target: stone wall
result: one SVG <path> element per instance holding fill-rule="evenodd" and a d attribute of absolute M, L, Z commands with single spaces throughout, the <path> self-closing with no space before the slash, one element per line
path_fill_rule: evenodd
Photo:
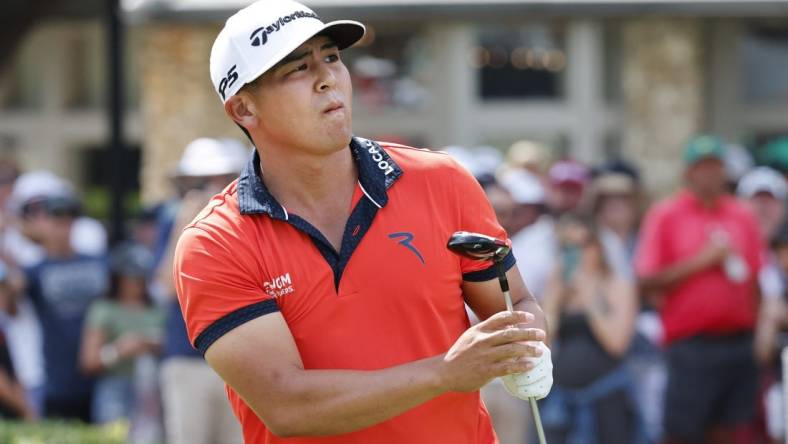
<path fill-rule="evenodd" d="M 629 157 L 636 160 L 644 174 L 647 189 L 658 195 L 663 195 L 680 187 L 682 169 L 681 156 L 685 142 L 703 127 L 703 85 L 702 21 L 687 19 L 639 19 L 626 22 L 623 28 L 623 74 L 624 108 L 623 145 Z"/>
<path fill-rule="evenodd" d="M 170 196 L 172 192 L 169 175 L 186 145 L 196 138 L 204 136 L 215 137 L 245 137 L 225 115 L 218 97 L 212 87 L 209 74 L 209 58 L 211 46 L 220 29 L 220 25 L 176 24 L 157 23 L 145 25 L 142 30 L 142 48 L 140 52 L 141 99 L 140 112 L 142 127 L 143 160 L 141 180 L 143 201 L 154 202 Z"/>

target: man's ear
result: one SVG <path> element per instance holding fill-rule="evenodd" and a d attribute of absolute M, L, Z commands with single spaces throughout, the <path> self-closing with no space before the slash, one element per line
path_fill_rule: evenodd
<path fill-rule="evenodd" d="M 236 94 L 229 98 L 224 105 L 225 111 L 228 116 L 239 125 L 245 128 L 256 125 L 257 119 L 254 103 L 249 98 L 243 94 Z"/>

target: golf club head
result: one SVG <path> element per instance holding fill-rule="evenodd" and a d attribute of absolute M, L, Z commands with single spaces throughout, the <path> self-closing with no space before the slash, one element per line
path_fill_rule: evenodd
<path fill-rule="evenodd" d="M 455 253 L 471 259 L 480 260 L 492 260 L 496 262 L 501 261 L 510 252 L 510 247 L 508 243 L 503 240 L 482 234 L 478 233 L 460 231 L 454 233 L 448 241 L 447 248 Z"/>

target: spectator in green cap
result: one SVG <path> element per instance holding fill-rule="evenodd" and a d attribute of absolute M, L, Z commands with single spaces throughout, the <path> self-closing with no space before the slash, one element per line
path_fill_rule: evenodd
<path fill-rule="evenodd" d="M 703 203 L 708 206 L 713 204 L 726 190 L 725 184 L 726 176 L 724 164 L 725 149 L 726 143 L 718 137 L 709 135 L 700 135 L 690 140 L 686 145 L 683 156 L 685 167 L 684 177 L 688 190 Z"/>
<path fill-rule="evenodd" d="M 708 159 L 716 159 L 720 161 L 724 160 L 725 150 L 725 142 L 718 137 L 710 135 L 700 135 L 689 141 L 686 146 L 683 157 L 686 165 L 691 166 L 701 161 Z"/>

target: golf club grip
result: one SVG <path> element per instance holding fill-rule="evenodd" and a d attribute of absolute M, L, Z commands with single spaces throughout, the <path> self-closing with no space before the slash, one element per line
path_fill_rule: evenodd
<path fill-rule="evenodd" d="M 509 286 L 508 281 L 504 267 L 502 262 L 498 261 L 496 265 L 500 286 L 503 292 L 509 292 Z"/>

